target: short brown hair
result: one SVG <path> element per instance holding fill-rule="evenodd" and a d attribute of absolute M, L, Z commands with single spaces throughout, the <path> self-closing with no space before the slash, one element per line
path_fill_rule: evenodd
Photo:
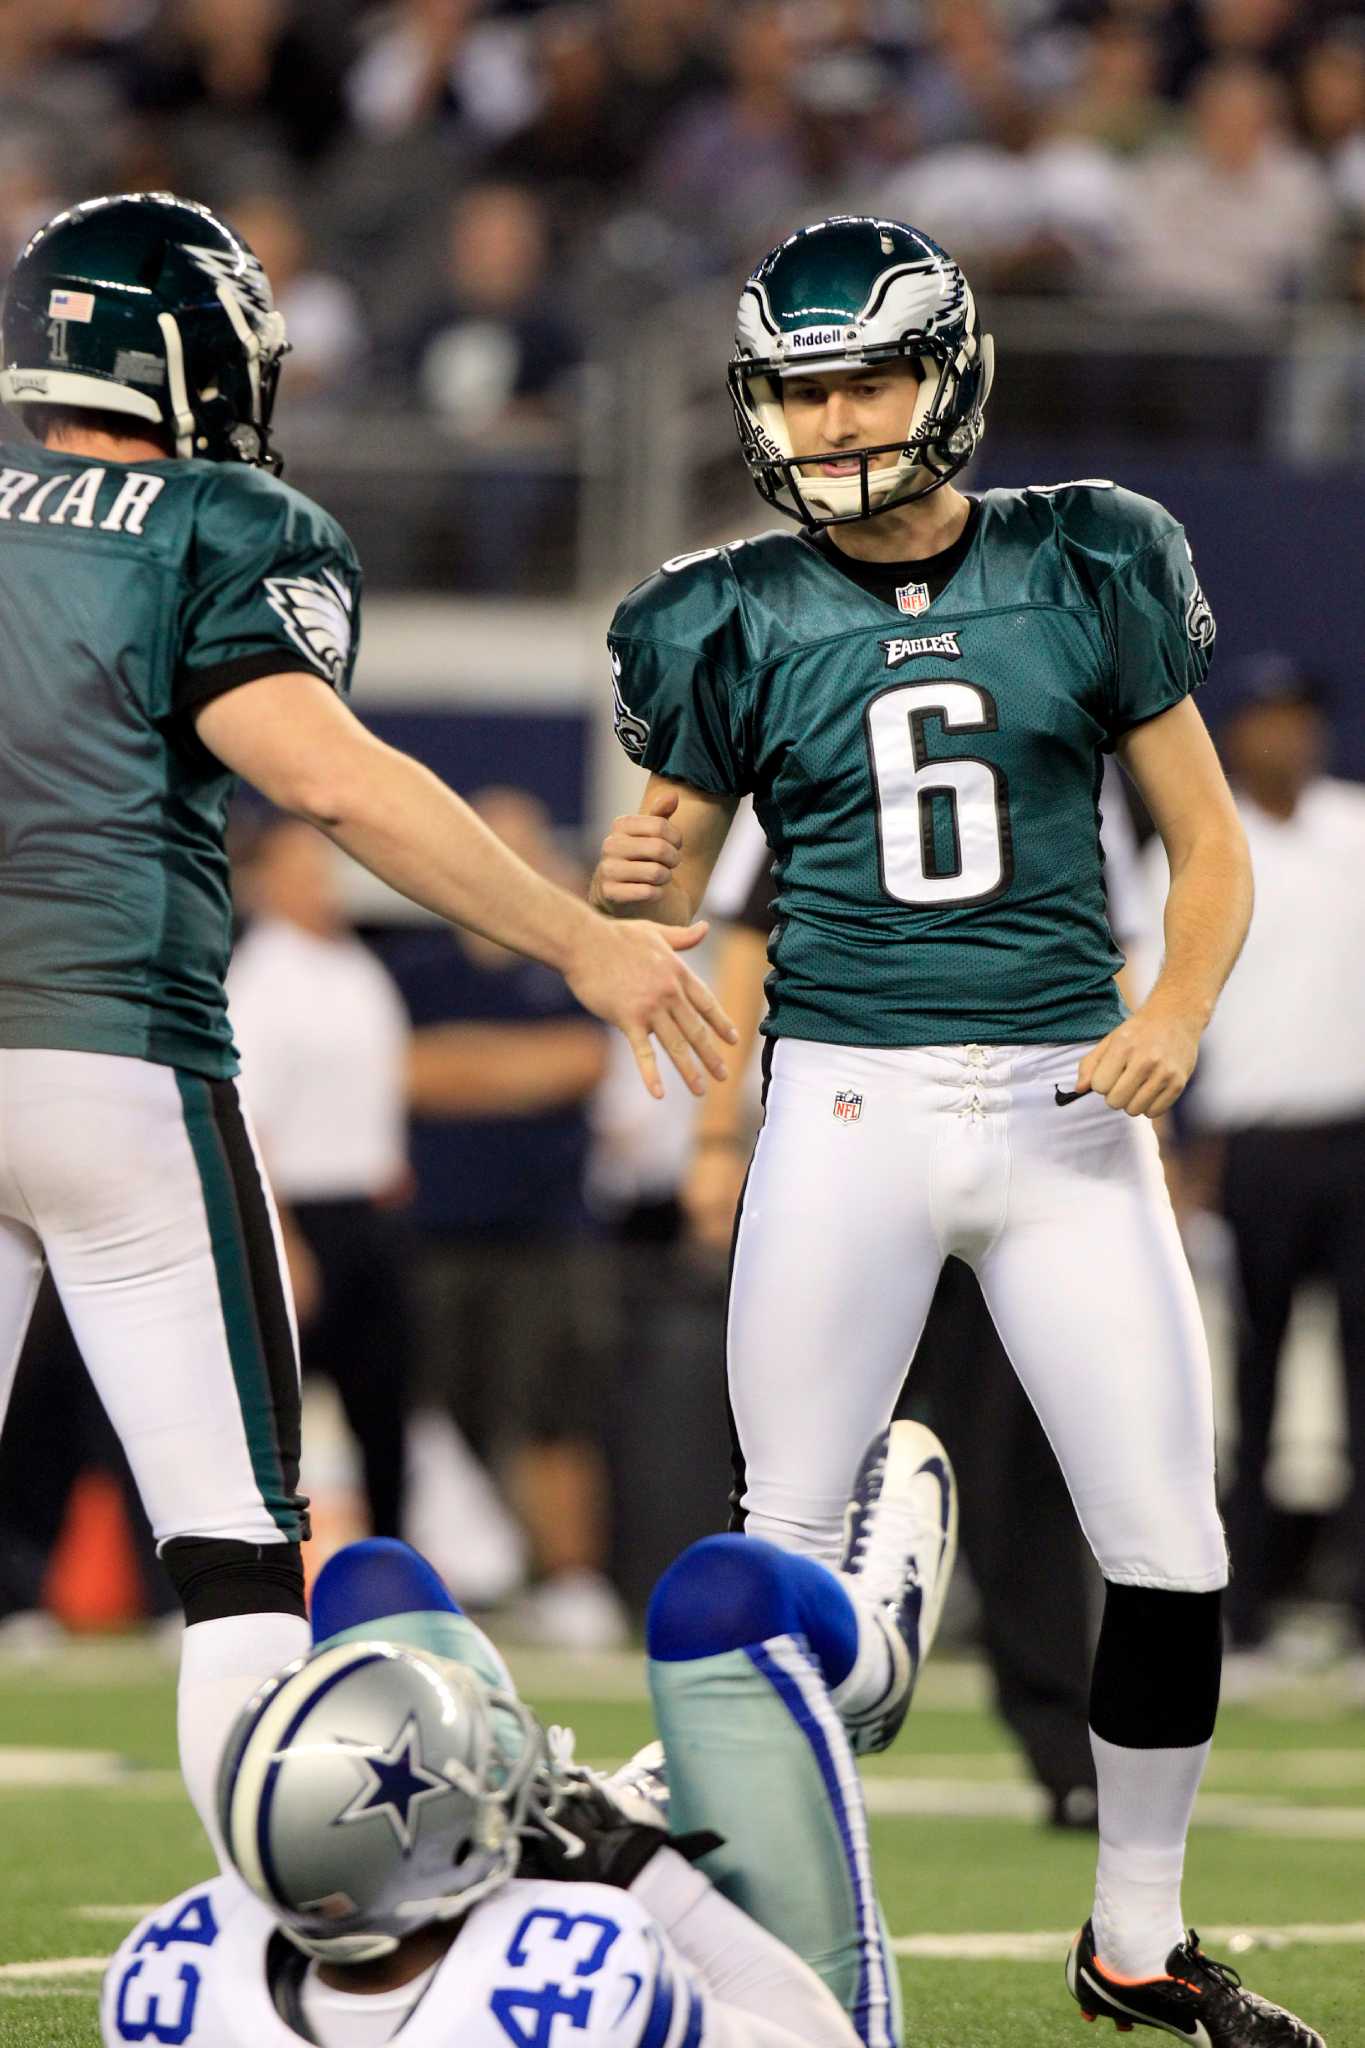
<path fill-rule="evenodd" d="M 129 414 L 89 407 L 56 404 L 30 405 L 18 409 L 24 424 L 35 439 L 45 443 L 62 434 L 102 433 L 118 438 L 152 440 L 162 447 L 168 457 L 175 453 L 170 430 L 158 422 L 141 419 Z"/>

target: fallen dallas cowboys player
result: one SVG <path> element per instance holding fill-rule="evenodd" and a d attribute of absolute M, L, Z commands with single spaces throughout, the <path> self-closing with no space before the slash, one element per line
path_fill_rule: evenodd
<path fill-rule="evenodd" d="M 901 1725 L 940 1611 L 957 1544 L 954 1481 L 941 1444 L 919 1424 L 899 1423 L 874 1442 L 859 1473 L 840 1570 L 742 1536 L 711 1537 L 689 1548 L 659 1581 L 647 1617 L 649 1681 L 662 1744 L 610 1779 L 572 1764 L 570 1743 L 546 1732 L 517 1697 L 503 1660 L 415 1551 L 374 1538 L 337 1553 L 313 1593 L 314 1653 L 286 1667 L 249 1701 L 228 1743 L 219 1778 L 219 1824 L 236 1870 L 184 1893 L 138 1927 L 113 1958 L 102 1993 L 104 2043 L 179 2043 L 190 2048 L 376 2048 L 400 2037 L 409 2048 L 731 2048 L 897 2048 L 902 2038 L 895 1972 L 874 1890 L 864 1809 L 853 1753 L 886 1747 Z"/>

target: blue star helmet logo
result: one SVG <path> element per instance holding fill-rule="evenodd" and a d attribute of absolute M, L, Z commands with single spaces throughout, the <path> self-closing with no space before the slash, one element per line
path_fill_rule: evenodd
<path fill-rule="evenodd" d="M 337 1816 L 334 1825 L 364 1820 L 381 1813 L 391 1824 L 403 1853 L 410 1854 L 415 1844 L 416 1826 L 412 1812 L 422 1801 L 447 1796 L 455 1789 L 446 1778 L 424 1767 L 416 1716 L 409 1715 L 391 1744 L 377 1753 L 356 1748 L 352 1753 L 365 1781 L 346 1809 Z"/>

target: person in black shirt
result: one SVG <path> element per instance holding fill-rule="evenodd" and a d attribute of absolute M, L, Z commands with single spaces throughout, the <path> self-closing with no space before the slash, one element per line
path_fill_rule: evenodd
<path fill-rule="evenodd" d="M 441 931 L 408 939 L 389 958 L 414 1026 L 409 1068 L 411 1154 L 417 1185 L 413 1216 L 420 1236 L 419 1285 L 424 1324 L 418 1405 L 446 1407 L 477 1454 L 496 1470 L 527 1529 L 541 1576 L 522 1617 L 528 1633 L 565 1646 L 600 1647 L 622 1638 L 625 1610 L 603 1574 L 609 1502 L 599 1433 L 609 1405 L 615 1330 L 582 1190 L 589 1139 L 586 1104 L 607 1066 L 606 1036 L 551 973 L 470 933 Z M 473 800 L 486 822 L 541 872 L 555 872 L 556 858 L 543 808 L 525 792 L 496 789 Z"/>

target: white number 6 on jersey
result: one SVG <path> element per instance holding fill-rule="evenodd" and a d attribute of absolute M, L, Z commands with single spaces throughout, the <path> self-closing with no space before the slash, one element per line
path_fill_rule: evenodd
<path fill-rule="evenodd" d="M 1013 877 L 1006 777 L 994 764 L 975 757 L 929 760 L 924 741 L 924 722 L 937 718 L 948 733 L 996 731 L 996 703 L 987 691 L 966 681 L 944 679 L 888 688 L 871 701 L 864 716 L 876 795 L 882 885 L 891 898 L 914 907 L 943 907 L 984 901 L 1002 892 Z M 952 866 L 935 859 L 935 798 L 948 804 L 955 856 Z"/>

